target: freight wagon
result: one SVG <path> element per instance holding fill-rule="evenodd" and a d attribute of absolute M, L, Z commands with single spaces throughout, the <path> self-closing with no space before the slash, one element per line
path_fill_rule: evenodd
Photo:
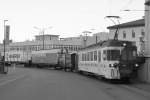
<path fill-rule="evenodd" d="M 75 56 L 76 58 L 75 54 L 70 54 L 67 52 L 65 51 L 67 50 L 57 49 L 50 49 L 52 50 L 47 50 L 33 51 L 32 54 L 31 59 L 33 67 L 34 66 L 41 68 L 45 67 L 59 69 L 64 69 L 65 71 L 70 70 L 71 70 L 71 71 L 75 69 Z"/>
<path fill-rule="evenodd" d="M 10 52 L 5 52 L 5 58 L 6 64 L 10 64 L 14 63 L 19 64 L 23 64 L 28 65 L 30 63 L 31 59 L 31 52 L 21 51 L 8 51 Z"/>
<path fill-rule="evenodd" d="M 77 65 L 77 54 L 75 53 L 69 53 L 71 54 L 67 53 L 62 53 L 64 54 L 60 54 L 59 57 L 59 65 L 63 67 L 62 68 L 66 71 L 68 70 L 72 71 L 76 69 Z"/>
<path fill-rule="evenodd" d="M 56 68 L 60 66 L 58 66 L 59 57 L 59 53 L 62 51 L 59 49 L 53 49 L 51 50 L 46 50 L 34 51 L 33 50 L 31 59 L 32 61 L 32 65 L 42 68 L 43 67 L 52 67 Z"/>

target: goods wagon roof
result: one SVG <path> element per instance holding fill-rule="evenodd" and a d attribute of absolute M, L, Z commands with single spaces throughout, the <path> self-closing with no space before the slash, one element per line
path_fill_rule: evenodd
<path fill-rule="evenodd" d="M 57 53 L 61 51 L 60 49 L 52 49 L 50 50 L 46 50 L 34 51 L 31 53 L 33 54 L 46 53 Z"/>

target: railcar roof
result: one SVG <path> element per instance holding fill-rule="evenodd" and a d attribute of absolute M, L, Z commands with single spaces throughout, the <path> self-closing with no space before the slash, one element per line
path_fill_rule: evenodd
<path fill-rule="evenodd" d="M 101 41 L 98 43 L 97 44 L 93 44 L 84 48 L 81 49 L 81 51 L 87 49 L 95 48 L 100 47 L 108 47 L 113 46 L 111 47 L 119 46 L 123 46 L 124 44 L 128 47 L 135 45 L 134 42 L 129 41 L 115 40 L 109 40 L 105 41 Z"/>

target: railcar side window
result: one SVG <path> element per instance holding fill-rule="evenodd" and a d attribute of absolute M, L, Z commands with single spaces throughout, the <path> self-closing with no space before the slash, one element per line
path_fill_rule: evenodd
<path fill-rule="evenodd" d="M 86 60 L 85 58 L 85 61 L 88 61 L 88 53 L 86 53 L 85 56 Z"/>
<path fill-rule="evenodd" d="M 98 60 L 100 63 L 101 59 L 101 51 L 98 51 Z"/>
<path fill-rule="evenodd" d="M 82 61 L 84 61 L 84 54 L 82 54 Z"/>
<path fill-rule="evenodd" d="M 106 57 L 107 51 L 105 49 L 103 52 L 103 60 L 106 60 L 107 56 Z"/>
<path fill-rule="evenodd" d="M 97 51 L 94 51 L 94 61 L 97 61 Z"/>
<path fill-rule="evenodd" d="M 120 50 L 107 50 L 107 60 L 119 60 L 120 58 Z"/>
<path fill-rule="evenodd" d="M 121 60 L 127 61 L 130 60 L 135 60 L 136 58 L 136 54 L 137 56 L 136 50 L 135 50 L 132 48 L 124 48 L 126 49 L 122 50 Z"/>
<path fill-rule="evenodd" d="M 86 61 L 86 54 L 84 52 L 84 61 Z"/>
<path fill-rule="evenodd" d="M 93 61 L 93 52 L 90 52 L 90 60 Z"/>
<path fill-rule="evenodd" d="M 88 52 L 87 59 L 87 61 L 90 61 L 90 52 Z"/>

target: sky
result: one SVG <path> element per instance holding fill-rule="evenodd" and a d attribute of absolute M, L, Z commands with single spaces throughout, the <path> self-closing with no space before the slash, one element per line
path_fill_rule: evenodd
<path fill-rule="evenodd" d="M 82 31 L 90 31 L 94 33 L 97 32 L 104 32 L 104 31 L 108 32 L 107 27 L 115 24 L 109 19 L 104 17 L 109 16 L 119 16 L 122 18 L 119 20 L 121 24 L 122 23 L 134 20 L 141 19 L 144 15 L 144 11 L 132 11 L 128 12 L 122 11 L 126 9 L 135 10 L 144 10 L 144 4 L 145 0 L 0 0 L 0 43 L 2 43 L 4 36 L 4 20 L 8 20 L 5 25 L 10 25 L 10 39 L 11 39 L 16 42 L 28 40 L 33 40 L 35 35 L 39 35 L 40 31 L 44 29 L 45 34 L 49 34 L 58 35 L 63 38 L 68 37 L 75 37 L 81 35 L 83 35 Z M 113 20 L 116 21 L 116 19 Z"/>

